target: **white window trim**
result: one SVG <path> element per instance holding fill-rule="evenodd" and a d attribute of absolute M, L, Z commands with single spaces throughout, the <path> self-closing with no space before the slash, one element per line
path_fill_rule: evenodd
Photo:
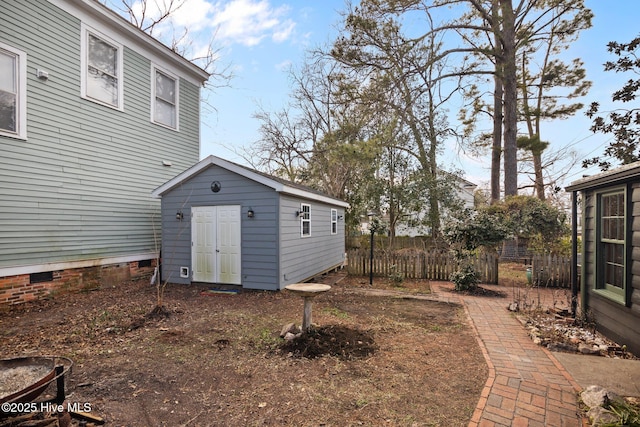
<path fill-rule="evenodd" d="M 596 260 L 596 279 L 593 285 L 593 291 L 598 294 L 618 303 L 625 305 L 626 299 L 627 287 L 632 285 L 627 280 L 628 259 L 626 255 L 627 239 L 627 223 L 628 219 L 627 202 L 628 193 L 625 187 L 621 186 L 602 190 L 595 193 L 596 199 L 596 214 L 595 221 L 598 232 L 597 231 L 595 258 Z M 622 289 L 604 284 L 603 273 L 601 270 L 603 263 L 603 248 L 602 243 L 606 243 L 607 239 L 602 239 L 602 197 L 615 194 L 623 192 L 625 201 L 624 208 L 625 210 L 624 215 L 625 223 L 624 240 L 621 241 L 624 249 L 624 262 L 623 285 Z M 621 242 L 616 240 L 615 243 Z"/>
<path fill-rule="evenodd" d="M 179 107 L 180 103 L 179 99 L 179 86 L 180 80 L 178 76 L 152 63 L 150 79 L 151 89 L 151 99 L 150 118 L 151 122 L 158 125 L 174 131 L 179 131 Z M 176 113 L 175 122 L 176 124 L 175 128 L 159 122 L 155 121 L 156 92 L 156 73 L 158 71 L 175 80 L 175 115 Z"/>
<path fill-rule="evenodd" d="M 27 90 L 27 54 L 24 52 L 0 42 L 0 48 L 17 56 L 17 63 L 18 71 L 17 75 L 18 81 L 17 88 L 18 92 L 17 94 L 16 127 L 16 132 L 12 132 L 0 129 L 0 135 L 26 140 L 27 138 L 27 110 L 26 106 Z"/>
<path fill-rule="evenodd" d="M 124 95 L 123 56 L 123 45 L 106 36 L 102 33 L 82 23 L 81 24 L 81 97 L 95 103 L 122 111 L 124 110 Z M 117 54 L 118 62 L 117 66 L 118 86 L 118 105 L 116 106 L 91 97 L 87 95 L 87 89 L 88 49 L 88 38 L 89 34 L 101 39 L 117 48 Z"/>
<path fill-rule="evenodd" d="M 311 205 L 309 204 L 301 203 L 300 208 L 300 231 L 301 237 L 307 237 L 311 236 Z M 308 223 L 309 225 L 309 232 L 308 234 L 304 234 L 304 223 Z M 305 220 L 304 207 L 308 207 L 309 218 Z"/>
<path fill-rule="evenodd" d="M 330 213 L 331 217 L 331 225 L 330 223 L 331 229 L 331 233 L 332 235 L 336 235 L 338 231 L 338 218 L 337 209 L 331 209 Z"/>

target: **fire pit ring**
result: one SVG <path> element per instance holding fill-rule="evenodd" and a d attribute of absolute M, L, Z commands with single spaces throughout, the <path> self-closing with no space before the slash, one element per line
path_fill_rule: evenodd
<path fill-rule="evenodd" d="M 71 371 L 73 363 L 70 359 L 60 356 L 33 356 L 8 359 L 0 359 L 0 403 L 26 403 L 35 400 L 52 382 L 56 381 L 57 391 L 56 401 L 60 403 L 64 400 L 64 376 Z"/>

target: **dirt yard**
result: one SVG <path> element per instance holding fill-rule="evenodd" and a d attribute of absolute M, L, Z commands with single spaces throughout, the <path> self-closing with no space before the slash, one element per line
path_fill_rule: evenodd
<path fill-rule="evenodd" d="M 91 404 L 92 414 L 105 418 L 108 426 L 361 426 L 467 426 L 488 375 L 487 367 L 461 306 L 395 296 L 367 296 L 356 292 L 359 287 L 369 287 L 367 278 L 347 278 L 316 299 L 313 308 L 314 332 L 294 343 L 287 343 L 278 336 L 286 323 L 302 323 L 302 299 L 287 292 L 243 292 L 236 295 L 214 294 L 202 295 L 203 286 L 168 286 L 165 296 L 170 317 L 157 319 L 147 317 L 155 305 L 155 288 L 142 280 L 80 294 L 58 296 L 51 300 L 0 310 L 1 358 L 48 354 L 66 356 L 76 362 L 67 385 L 67 401 Z M 415 294 L 428 293 L 427 282 L 403 282 L 401 287 L 377 279 L 374 286 Z"/>

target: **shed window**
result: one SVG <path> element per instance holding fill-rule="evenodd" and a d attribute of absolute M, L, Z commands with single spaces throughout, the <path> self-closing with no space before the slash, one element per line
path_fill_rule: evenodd
<path fill-rule="evenodd" d="M 596 287 L 602 294 L 624 303 L 626 286 L 626 254 L 625 247 L 626 225 L 626 216 L 625 193 L 624 189 L 617 190 L 598 194 L 598 242 L 596 258 L 597 262 L 597 276 Z"/>
<path fill-rule="evenodd" d="M 0 134 L 5 135 L 22 138 L 26 138 L 26 54 L 13 48 L 0 43 Z"/>
<path fill-rule="evenodd" d="M 123 102 L 122 57 L 122 46 L 93 31 L 83 28 L 82 61 L 82 96 L 105 105 L 122 110 Z"/>
<path fill-rule="evenodd" d="M 168 73 L 160 70 L 154 67 L 152 79 L 152 92 L 153 96 L 151 108 L 152 112 L 152 121 L 159 124 L 166 126 L 173 129 L 178 129 L 178 81 L 177 77 L 172 76 Z"/>
<path fill-rule="evenodd" d="M 300 216 L 301 224 L 301 236 L 311 236 L 311 225 L 310 208 L 310 204 L 301 204 Z"/>
<path fill-rule="evenodd" d="M 337 210 L 335 209 L 331 209 L 331 234 L 337 234 Z"/>

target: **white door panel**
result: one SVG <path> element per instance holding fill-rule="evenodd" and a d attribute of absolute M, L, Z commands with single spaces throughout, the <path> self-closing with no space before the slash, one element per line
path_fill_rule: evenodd
<path fill-rule="evenodd" d="M 220 206 L 218 210 L 217 224 L 219 267 L 219 275 L 218 280 L 222 283 L 241 284 L 240 269 L 241 239 L 240 227 L 241 221 L 240 215 L 241 211 L 240 206 Z"/>
<path fill-rule="evenodd" d="M 215 266 L 216 260 L 216 249 L 215 244 L 216 240 L 214 223 L 215 224 L 216 207 L 192 207 L 192 268 L 194 281 L 209 282 L 215 282 L 216 270 Z"/>
<path fill-rule="evenodd" d="M 193 281 L 198 281 L 214 283 L 241 284 L 241 206 L 211 206 L 209 207 L 192 207 L 192 257 Z"/>

